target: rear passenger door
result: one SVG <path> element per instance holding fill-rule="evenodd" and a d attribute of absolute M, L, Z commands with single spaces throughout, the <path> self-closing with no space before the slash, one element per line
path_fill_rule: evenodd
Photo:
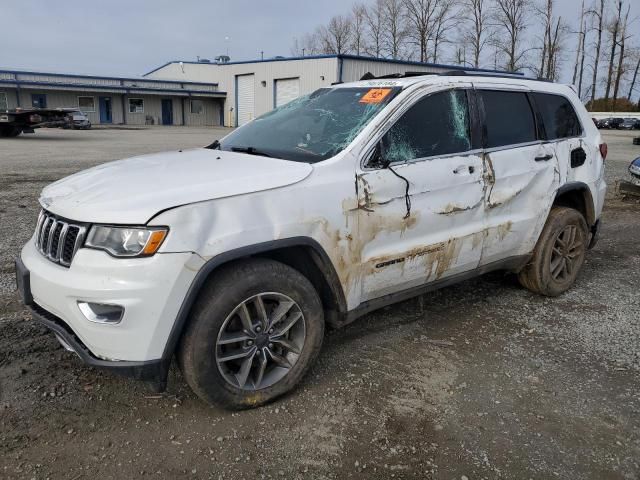
<path fill-rule="evenodd" d="M 481 265 L 487 265 L 506 258 L 528 254 L 533 250 L 540 230 L 544 224 L 549 207 L 558 184 L 558 166 L 554 147 L 543 142 L 541 127 L 534 112 L 533 99 L 525 89 L 496 90 L 475 86 L 484 129 L 484 147 L 483 162 L 486 187 L 485 194 L 485 227 Z"/>

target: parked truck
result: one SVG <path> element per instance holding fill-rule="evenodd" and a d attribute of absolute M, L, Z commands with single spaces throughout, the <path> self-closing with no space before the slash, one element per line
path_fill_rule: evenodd
<path fill-rule="evenodd" d="M 16 137 L 23 133 L 35 133 L 35 129 L 45 127 L 55 128 L 64 126 L 69 120 L 69 114 L 74 110 L 68 109 L 17 109 L 0 112 L 0 137 Z"/>

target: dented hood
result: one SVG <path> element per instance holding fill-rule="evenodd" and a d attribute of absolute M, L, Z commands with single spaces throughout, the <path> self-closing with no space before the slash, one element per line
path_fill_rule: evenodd
<path fill-rule="evenodd" d="M 141 156 L 108 163 L 83 171 L 58 181 L 44 188 L 40 198 L 41 205 L 53 213 L 75 221 L 95 223 L 130 224 L 144 224 L 160 211 L 187 204 L 265 190 L 285 186 L 301 181 L 309 175 L 313 168 L 308 164 L 238 153 L 203 148 Z"/>

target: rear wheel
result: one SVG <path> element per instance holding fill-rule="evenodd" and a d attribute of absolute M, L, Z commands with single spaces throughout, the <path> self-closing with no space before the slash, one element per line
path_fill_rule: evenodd
<path fill-rule="evenodd" d="M 531 260 L 519 274 L 519 281 L 525 288 L 540 294 L 550 296 L 556 296 L 565 292 L 573 285 L 584 262 L 588 243 L 588 229 L 587 224 L 582 214 L 573 209 L 565 207 L 553 207 L 536 246 Z"/>
<path fill-rule="evenodd" d="M 23 131 L 19 128 L 15 127 L 1 127 L 0 130 L 0 137 L 7 137 L 11 138 L 19 136 L 22 132 Z"/>
<path fill-rule="evenodd" d="M 319 296 L 309 280 L 296 270 L 278 262 L 264 259 L 254 259 L 229 266 L 220 271 L 208 282 L 194 308 L 190 322 L 184 335 L 178 353 L 178 360 L 185 379 L 197 395 L 207 402 L 231 409 L 249 408 L 267 403 L 292 389 L 302 378 L 314 362 L 320 350 L 324 332 L 324 318 Z"/>

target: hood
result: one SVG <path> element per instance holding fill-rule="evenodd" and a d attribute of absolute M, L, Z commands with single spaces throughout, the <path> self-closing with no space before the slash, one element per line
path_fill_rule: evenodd
<path fill-rule="evenodd" d="M 123 224 L 144 224 L 160 211 L 187 204 L 265 190 L 293 184 L 306 178 L 314 169 L 308 164 L 232 152 L 200 148 L 196 149 L 148 155 L 107 163 L 78 173 L 58 181 L 44 188 L 40 198 L 41 205 L 53 213 L 68 219 L 81 222 Z"/>

